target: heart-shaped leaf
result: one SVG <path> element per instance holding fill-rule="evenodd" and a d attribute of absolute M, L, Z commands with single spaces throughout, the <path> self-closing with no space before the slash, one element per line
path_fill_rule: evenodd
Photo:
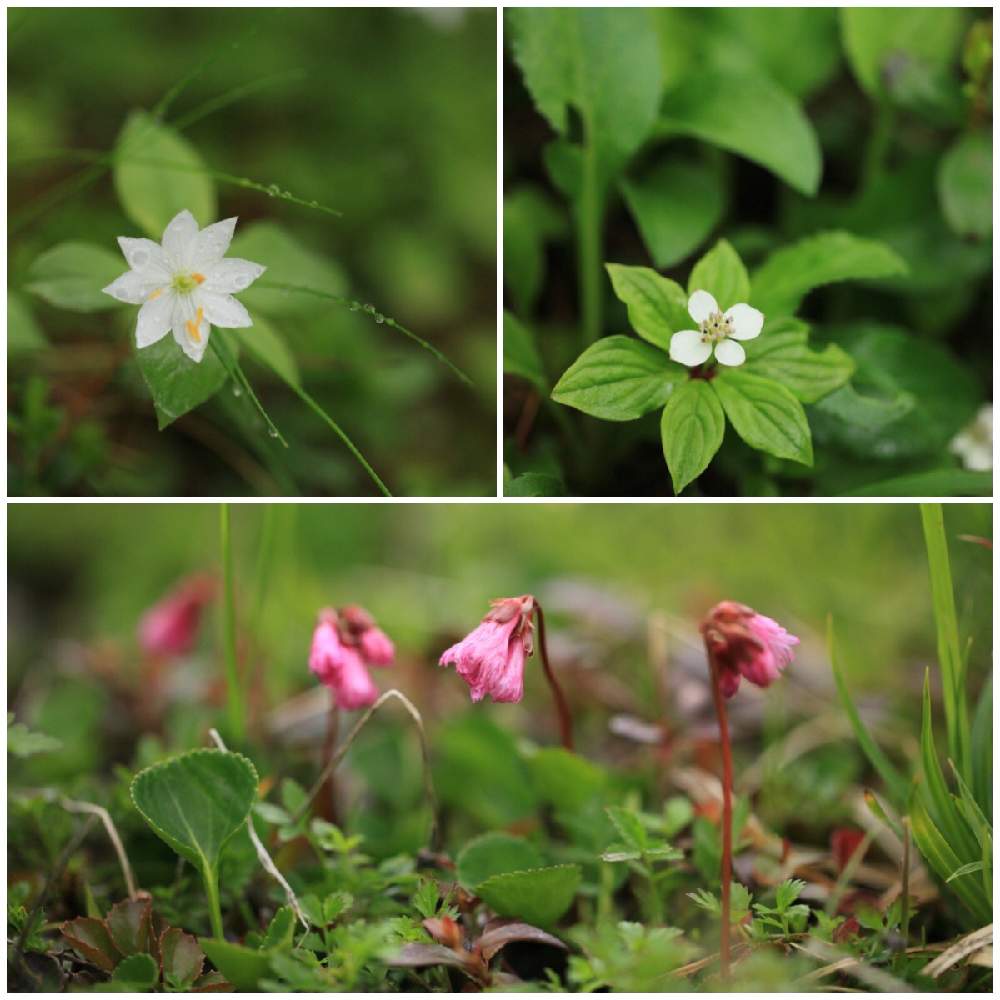
<path fill-rule="evenodd" d="M 523 838 L 500 832 L 484 834 L 468 842 L 457 857 L 457 879 L 465 888 L 473 890 L 493 875 L 543 866 L 543 858 L 535 846 Z"/>
<path fill-rule="evenodd" d="M 202 870 L 215 871 L 222 849 L 244 824 L 256 799 L 258 779 L 254 765 L 240 754 L 206 749 L 192 751 L 145 769 L 132 780 L 131 793 L 134 804 L 155 832 L 179 854 Z"/>
<path fill-rule="evenodd" d="M 581 876 L 579 865 L 561 865 L 551 867 L 494 875 L 481 884 L 477 890 L 479 896 L 500 916 L 517 917 L 531 924 L 544 927 L 553 923 L 572 905 Z"/>

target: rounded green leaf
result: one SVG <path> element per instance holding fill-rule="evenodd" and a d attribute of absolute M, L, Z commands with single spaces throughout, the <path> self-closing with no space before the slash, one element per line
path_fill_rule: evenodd
<path fill-rule="evenodd" d="M 677 382 L 684 377 L 682 369 L 671 361 L 663 351 L 634 339 L 619 335 L 602 339 L 587 349 L 561 377 L 551 394 L 554 400 L 600 418 L 613 421 L 626 421 L 636 419 L 664 404 Z"/>
<path fill-rule="evenodd" d="M 131 792 L 133 803 L 153 830 L 179 854 L 202 870 L 214 870 L 224 846 L 244 824 L 256 799 L 258 779 L 254 765 L 242 755 L 217 750 L 194 750 L 141 771 L 132 781 Z"/>
<path fill-rule="evenodd" d="M 160 430 L 213 396 L 225 383 L 228 377 L 225 367 L 209 345 L 201 361 L 196 363 L 185 355 L 170 332 L 156 343 L 136 351 L 137 363 L 152 397 Z M 223 336 L 218 329 L 211 331 L 211 337 Z M 237 341 L 230 340 L 234 347 Z"/>
<path fill-rule="evenodd" d="M 725 417 L 717 395 L 705 379 L 689 379 L 677 386 L 664 409 L 661 422 L 661 434 L 664 454 L 673 484 L 675 494 L 679 494 L 686 486 L 703 472 L 722 443 L 725 425 Z"/>
<path fill-rule="evenodd" d="M 494 875 L 478 886 L 477 893 L 499 916 L 517 917 L 530 924 L 544 927 L 552 924 L 567 911 L 572 904 L 581 878 L 581 871 L 578 865 L 561 865 L 551 867 Z"/>
<path fill-rule="evenodd" d="M 627 306 L 629 321 L 633 328 L 643 339 L 668 352 L 671 335 L 679 330 L 693 328 L 695 324 L 687 309 L 688 296 L 677 283 L 660 275 L 650 268 L 615 264 L 605 264 L 616 296 Z"/>
<path fill-rule="evenodd" d="M 189 210 L 202 227 L 216 221 L 216 198 L 214 182 L 200 156 L 192 145 L 172 128 L 143 111 L 133 111 L 127 119 L 116 145 L 113 175 L 115 188 L 125 213 L 149 236 L 159 239 L 170 220 L 184 209 Z"/>
<path fill-rule="evenodd" d="M 117 965 L 112 975 L 112 982 L 132 987 L 134 991 L 141 991 L 150 989 L 156 984 L 159 978 L 159 971 L 155 961 L 150 954 L 138 953 L 125 958 Z"/>
<path fill-rule="evenodd" d="M 119 308 L 121 304 L 101 290 L 129 268 L 121 255 L 105 248 L 85 243 L 71 241 L 59 244 L 38 256 L 28 269 L 26 289 L 54 306 L 81 312 L 91 312 Z"/>
<path fill-rule="evenodd" d="M 205 956 L 195 937 L 174 926 L 164 931 L 160 938 L 159 947 L 162 971 L 165 978 L 168 977 L 178 984 L 190 984 L 202 974 Z"/>
<path fill-rule="evenodd" d="M 688 291 L 692 294 L 699 289 L 712 293 L 721 309 L 725 310 L 738 303 L 748 303 L 750 296 L 750 281 L 745 267 L 739 256 L 729 242 L 722 239 L 696 263 L 690 274 Z M 693 324 L 687 328 L 693 328 Z"/>
<path fill-rule="evenodd" d="M 689 74 L 665 96 L 660 119 L 662 133 L 694 136 L 754 161 L 774 173 L 803 194 L 812 195 L 817 191 L 821 170 L 820 146 L 812 126 L 796 100 L 762 73 L 709 70 Z"/>
<path fill-rule="evenodd" d="M 259 980 L 270 973 L 272 950 L 257 950 L 222 939 L 200 938 L 198 942 L 205 954 L 233 987 L 239 991 L 255 992 L 259 990 Z"/>
<path fill-rule="evenodd" d="M 960 236 L 987 237 L 992 230 L 992 145 L 989 133 L 968 133 L 958 139 L 942 159 L 938 176 L 938 191 L 944 216 L 951 228 Z"/>
<path fill-rule="evenodd" d="M 802 405 L 788 389 L 772 380 L 736 369 L 721 370 L 710 384 L 719 397 L 727 417 L 739 436 L 751 447 L 779 457 L 811 465 L 813 461 L 811 433 Z"/>
<path fill-rule="evenodd" d="M 472 890 L 494 875 L 542 867 L 544 860 L 536 847 L 524 838 L 500 832 L 493 832 L 484 834 L 468 842 L 456 858 L 457 879 L 465 888 Z"/>

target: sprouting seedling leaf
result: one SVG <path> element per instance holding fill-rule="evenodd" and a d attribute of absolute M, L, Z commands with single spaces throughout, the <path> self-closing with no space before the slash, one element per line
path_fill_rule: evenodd
<path fill-rule="evenodd" d="M 136 775 L 131 786 L 132 801 L 151 828 L 175 851 L 198 868 L 205 884 L 215 937 L 222 937 L 221 918 L 218 899 L 218 865 L 223 848 L 246 822 L 257 795 L 257 773 L 252 763 L 241 755 L 217 750 L 195 750 L 148 768 Z"/>

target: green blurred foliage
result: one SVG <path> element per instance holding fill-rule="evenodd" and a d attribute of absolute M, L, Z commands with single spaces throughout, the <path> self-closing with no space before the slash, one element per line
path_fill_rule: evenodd
<path fill-rule="evenodd" d="M 219 215 L 239 215 L 238 239 L 255 246 L 268 233 L 290 233 L 310 261 L 308 275 L 295 263 L 301 283 L 317 281 L 315 260 L 336 278 L 337 291 L 377 307 L 444 351 L 473 377 L 474 392 L 398 332 L 320 300 L 286 310 L 277 333 L 289 345 L 312 395 L 344 426 L 396 494 L 489 495 L 494 489 L 495 293 L 495 14 L 492 10 L 432 11 L 357 8 L 349 10 L 77 9 L 8 12 L 10 200 L 9 283 L 23 289 L 38 256 L 60 243 L 79 240 L 117 252 L 115 237 L 140 234 L 123 213 L 109 173 L 52 204 L 49 195 L 87 168 L 71 151 L 110 152 L 130 112 L 154 107 L 168 91 L 184 83 L 166 118 L 175 122 L 220 98 L 220 106 L 182 132 L 211 169 L 277 187 L 341 211 L 339 218 L 218 180 Z M 209 495 L 251 493 L 368 494 L 372 486 L 345 449 L 253 353 L 242 361 L 266 408 L 292 444 L 288 452 L 266 437 L 241 400 L 224 391 L 161 435 L 130 345 L 135 310 L 86 316 L 63 311 L 30 293 L 19 293 L 11 306 L 17 333 L 9 352 L 9 387 L 12 413 L 11 492 L 24 494 Z M 47 437 L 24 425 L 29 384 L 44 379 L 43 401 L 58 421 Z M 99 443 L 96 462 L 80 462 L 73 430 L 83 422 L 95 427 Z"/>

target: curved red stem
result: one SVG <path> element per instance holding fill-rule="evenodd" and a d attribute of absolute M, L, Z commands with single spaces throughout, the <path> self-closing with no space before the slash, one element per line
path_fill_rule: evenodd
<path fill-rule="evenodd" d="M 544 674 L 550 687 L 558 716 L 562 746 L 572 753 L 574 749 L 572 715 L 561 688 L 550 666 L 547 649 L 544 615 L 541 606 L 535 601 L 535 608 L 538 624 L 538 641 Z"/>

